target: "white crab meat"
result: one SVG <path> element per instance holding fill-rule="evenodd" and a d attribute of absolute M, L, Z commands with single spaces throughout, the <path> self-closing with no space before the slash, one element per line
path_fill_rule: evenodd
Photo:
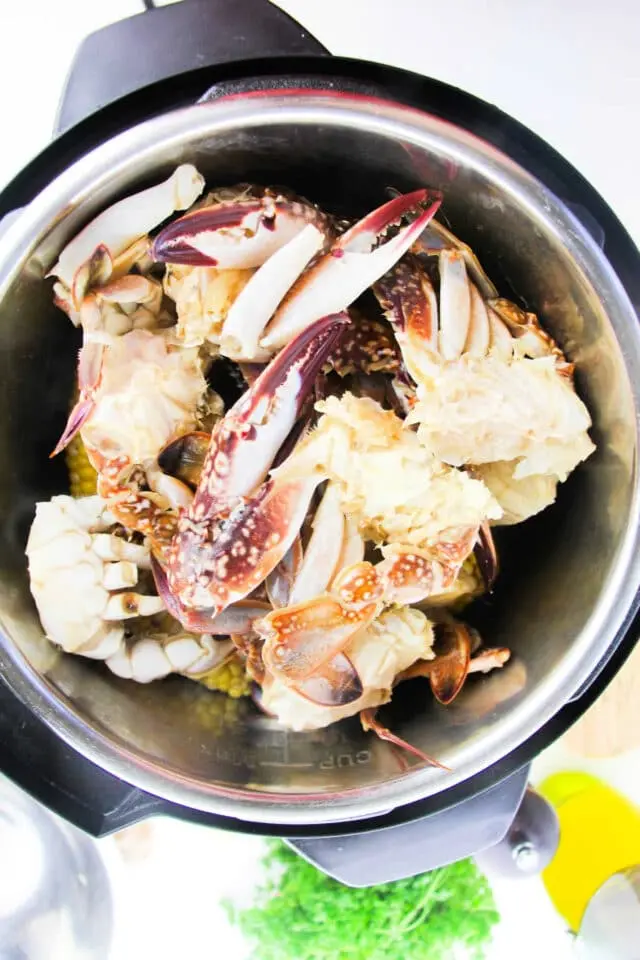
<path fill-rule="evenodd" d="M 177 629 L 168 629 L 146 621 L 133 629 L 131 635 L 127 636 L 116 652 L 106 660 L 106 665 L 115 675 L 141 683 L 148 683 L 175 673 L 194 678 L 207 673 L 223 663 L 236 650 L 231 640 L 218 641 L 208 634 L 196 635 L 183 631 L 175 621 L 170 621 Z"/>
<path fill-rule="evenodd" d="M 65 651 L 104 660 L 120 649 L 124 635 L 123 621 L 131 617 L 153 615 L 165 608 L 158 596 L 143 595 L 135 591 L 139 568 L 149 567 L 149 555 L 146 547 L 129 543 L 108 532 L 115 524 L 104 500 L 98 496 L 76 499 L 62 495 L 37 504 L 26 548 L 31 589 L 44 631 L 49 639 Z"/>
<path fill-rule="evenodd" d="M 363 695 L 352 703 L 339 707 L 328 707 L 313 703 L 282 682 L 269 677 L 264 686 L 262 702 L 265 710 L 272 714 L 287 728 L 298 731 L 322 728 L 367 708 L 379 706 L 389 700 L 395 677 L 419 659 L 433 659 L 433 629 L 425 614 L 418 610 L 407 607 L 386 610 L 367 627 L 357 633 L 344 650 L 359 675 L 363 688 Z"/>
<path fill-rule="evenodd" d="M 172 348 L 163 335 L 137 330 L 116 339 L 104 354 L 101 383 L 97 393 L 95 407 L 89 421 L 82 429 L 82 437 L 87 445 L 110 454 L 115 451 L 129 458 L 131 462 L 143 464 L 156 458 L 160 451 L 174 436 L 195 429 L 198 405 L 207 388 L 197 348 L 188 349 Z"/>
<path fill-rule="evenodd" d="M 442 365 L 431 381 L 418 386 L 418 401 L 409 415 L 408 421 L 419 424 L 418 434 L 423 443 L 438 458 L 452 465 L 491 463 L 497 461 L 517 461 L 513 474 L 516 480 L 538 474 L 552 476 L 563 482 L 575 467 L 596 449 L 587 432 L 592 423 L 587 408 L 577 395 L 568 379 L 559 374 L 555 359 L 550 356 L 537 359 L 517 358 L 507 364 L 492 356 L 480 358 L 466 355 L 454 363 Z"/>
<path fill-rule="evenodd" d="M 502 518 L 493 522 L 497 525 L 510 525 L 519 523 L 541 512 L 553 503 L 556 497 L 558 481 L 555 476 L 548 474 L 536 474 L 517 479 L 514 475 L 519 461 L 497 461 L 493 463 L 476 465 L 473 469 L 474 475 L 482 479 L 503 510 Z"/>
<path fill-rule="evenodd" d="M 254 269 L 236 269 L 220 270 L 214 267 L 174 265 L 168 264 L 166 269 L 164 288 L 167 295 L 175 302 L 178 321 L 172 332 L 175 342 L 185 347 L 199 346 L 205 343 L 219 345 L 224 323 L 231 307 L 254 273 Z"/>
<path fill-rule="evenodd" d="M 402 422 L 393 412 L 384 410 L 375 401 L 346 393 L 339 399 L 332 397 L 317 404 L 317 408 L 323 415 L 313 433 L 300 444 L 280 469 L 284 472 L 305 475 L 316 471 L 329 477 L 341 493 L 343 512 L 357 520 L 360 532 L 366 539 L 423 547 L 435 546 L 445 530 L 476 527 L 488 519 L 495 520 L 501 516 L 501 509 L 485 485 L 462 471 L 454 469 L 439 462 L 413 431 L 405 429 Z"/>

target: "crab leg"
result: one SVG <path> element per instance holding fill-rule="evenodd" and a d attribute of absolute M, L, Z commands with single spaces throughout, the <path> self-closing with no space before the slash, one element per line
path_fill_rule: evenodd
<path fill-rule="evenodd" d="M 372 284 L 395 264 L 417 238 L 439 207 L 442 199 L 440 194 L 423 189 L 396 198 L 367 215 L 339 238 L 328 253 L 309 268 L 293 286 L 277 310 L 260 343 L 265 348 L 271 350 L 279 348 L 320 316 L 345 309 Z M 388 229 L 401 223 L 407 217 L 413 217 L 411 224 L 401 226 L 391 239 L 385 239 Z"/>
<path fill-rule="evenodd" d="M 345 533 L 345 519 L 342 511 L 340 494 L 336 485 L 329 483 L 312 523 L 313 532 L 288 599 L 288 605 L 300 603 L 324 592 L 329 585 L 341 554 Z"/>
<path fill-rule="evenodd" d="M 270 257 L 254 274 L 231 305 L 224 322 L 220 344 L 222 353 L 230 358 L 256 362 L 269 357 L 269 353 L 259 347 L 259 339 L 266 325 L 284 296 L 314 256 L 318 253 L 325 243 L 325 237 L 314 225 L 308 224 L 284 246 Z"/>
<path fill-rule="evenodd" d="M 78 365 L 78 375 L 79 397 L 70 413 L 62 434 L 50 456 L 52 458 L 61 453 L 87 422 L 95 409 L 96 395 L 99 389 L 102 377 L 102 367 L 105 347 L 101 344 L 93 342 L 85 342 L 80 350 Z"/>
<path fill-rule="evenodd" d="M 215 428 L 193 503 L 188 515 L 191 521 L 200 522 L 232 509 L 240 498 L 254 492 L 264 479 L 279 449 L 290 432 L 319 370 L 349 321 L 344 315 L 324 317 L 305 330 L 269 364 L 250 389 L 236 403 Z"/>
<path fill-rule="evenodd" d="M 166 181 L 119 201 L 100 214 L 92 221 L 64 248 L 51 272 L 61 280 L 68 289 L 73 290 L 76 274 L 100 246 L 112 261 L 138 239 L 152 230 L 176 211 L 186 209 L 197 199 L 204 187 L 204 180 L 195 167 L 188 163 L 178 167 Z"/>
<path fill-rule="evenodd" d="M 377 708 L 367 708 L 359 713 L 362 729 L 366 732 L 372 731 L 379 739 L 390 743 L 416 756 L 423 761 L 431 765 L 450 772 L 449 768 L 406 741 L 394 734 L 387 728 L 376 718 Z"/>
<path fill-rule="evenodd" d="M 160 232 L 153 243 L 152 256 L 156 261 L 197 266 L 216 266 L 222 269 L 247 269 L 260 267 L 273 255 L 305 228 L 307 224 L 312 224 L 324 233 L 328 220 L 318 208 L 301 201 L 266 192 L 262 197 L 245 197 L 240 199 L 215 203 L 199 208 L 172 222 Z"/>

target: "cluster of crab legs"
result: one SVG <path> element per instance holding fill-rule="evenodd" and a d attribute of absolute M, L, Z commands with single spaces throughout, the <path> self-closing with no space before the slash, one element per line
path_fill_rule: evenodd
<path fill-rule="evenodd" d="M 452 587 L 465 562 L 475 551 L 488 590 L 496 577 L 497 563 L 488 522 L 460 527 L 427 548 L 391 543 L 380 561 L 365 560 L 365 542 L 342 514 L 330 484 L 320 499 L 304 553 L 300 535 L 327 477 L 320 462 L 304 477 L 272 469 L 286 461 L 313 420 L 313 403 L 327 388 L 327 375 L 354 375 L 361 386 L 372 372 L 386 373 L 384 402 L 404 418 L 416 404 L 416 384 L 424 383 L 440 363 L 463 356 L 512 358 L 516 341 L 527 357 L 551 357 L 563 378 L 571 380 L 571 367 L 532 315 L 501 299 L 470 250 L 433 219 L 443 198 L 427 188 L 397 196 L 347 229 L 304 200 L 274 191 L 250 189 L 235 197 L 206 200 L 159 231 L 151 244 L 146 235 L 175 212 L 192 206 L 204 187 L 200 174 L 186 164 L 164 183 L 115 204 L 70 242 L 54 268 L 56 301 L 84 331 L 78 373 L 79 396 L 54 453 L 60 452 L 80 430 L 98 477 L 98 491 L 118 524 L 146 539 L 157 591 L 168 612 L 190 633 L 230 637 L 259 685 L 268 676 L 315 703 L 334 708 L 358 702 L 364 692 L 360 676 L 345 650 L 352 639 L 391 606 L 418 604 Z M 247 273 L 215 336 L 215 351 L 237 362 L 249 388 L 213 427 L 211 434 L 180 431 L 145 469 L 127 453 L 89 433 L 113 342 L 125 333 L 169 327 L 161 284 L 153 276 L 153 263 Z M 471 671 L 487 671 L 507 661 L 507 649 L 478 651 L 475 633 L 450 617 L 437 626 L 435 658 L 420 659 L 399 673 L 394 682 L 425 675 L 438 701 L 450 704 Z M 373 318 L 356 323 L 352 304 L 372 287 L 389 325 Z M 361 715 L 364 727 L 413 750 L 380 725 L 369 707 Z M 437 260 L 440 314 L 424 257 Z"/>

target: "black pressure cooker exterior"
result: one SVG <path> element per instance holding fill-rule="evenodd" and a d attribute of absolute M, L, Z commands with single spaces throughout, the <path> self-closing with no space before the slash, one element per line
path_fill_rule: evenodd
<path fill-rule="evenodd" d="M 438 81 L 378 64 L 332 57 L 315 38 L 268 0 L 185 0 L 114 24 L 88 37 L 78 52 L 67 81 L 56 124 L 56 139 L 0 193 L 0 220 L 26 204 L 53 178 L 88 150 L 125 129 L 164 111 L 200 101 L 270 90 L 328 89 L 381 98 L 424 110 L 466 128 L 504 152 L 553 190 L 571 209 L 606 253 L 635 307 L 640 313 L 640 262 L 636 248 L 620 222 L 587 182 L 544 141 L 491 105 Z M 508 830 L 525 791 L 530 760 L 561 734 L 592 704 L 616 673 L 633 648 L 640 629 L 640 616 L 633 613 L 594 676 L 557 715 L 514 753 L 481 774 L 428 799 L 365 821 L 309 827 L 249 823 L 181 807 L 146 793 L 111 776 L 70 748 L 0 683 L 0 770 L 49 808 L 95 836 L 102 836 L 153 815 L 162 814 L 242 832 L 285 835 L 303 855 L 348 884 L 367 885 L 409 875 L 463 857 L 497 843 Z"/>

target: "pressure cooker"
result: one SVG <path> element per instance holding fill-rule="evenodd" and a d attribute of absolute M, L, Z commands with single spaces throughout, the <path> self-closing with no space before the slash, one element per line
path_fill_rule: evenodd
<path fill-rule="evenodd" d="M 525 791 L 530 761 L 574 722 L 602 691 L 629 654 L 637 637 L 640 575 L 637 457 L 640 410 L 640 255 L 617 218 L 581 175 L 541 139 L 494 107 L 444 83 L 378 64 L 332 57 L 314 38 L 267 0 L 187 0 L 115 24 L 87 38 L 77 55 L 61 102 L 55 139 L 0 195 L 0 398 L 0 769 L 31 795 L 84 830 L 99 837 L 148 816 L 169 815 L 218 827 L 286 837 L 308 858 L 345 882 L 364 885 L 413 874 L 490 847 L 508 832 Z M 30 596 L 24 549 L 35 502 L 67 489 L 64 465 L 48 457 L 65 419 L 74 376 L 77 334 L 55 309 L 45 275 L 65 243 L 95 214 L 118 198 L 159 180 L 184 161 L 195 163 L 211 184 L 282 183 L 340 215 L 356 217 L 383 202 L 390 188 L 404 192 L 426 185 L 443 191 L 446 223 L 474 249 L 502 293 L 536 312 L 575 364 L 577 388 L 591 411 L 597 452 L 560 488 L 556 504 L 537 518 L 499 533 L 503 570 L 490 601 L 480 606 L 476 624 L 493 645 L 508 645 L 515 653 L 506 668 L 469 684 L 450 708 L 430 702 L 419 682 L 389 708 L 390 723 L 399 735 L 447 764 L 449 772 L 410 760 L 400 765 L 395 748 L 364 733 L 355 719 L 315 732 L 288 732 L 246 700 L 233 702 L 178 677 L 145 686 L 123 682 L 90 660 L 62 655 L 45 640 Z"/>

